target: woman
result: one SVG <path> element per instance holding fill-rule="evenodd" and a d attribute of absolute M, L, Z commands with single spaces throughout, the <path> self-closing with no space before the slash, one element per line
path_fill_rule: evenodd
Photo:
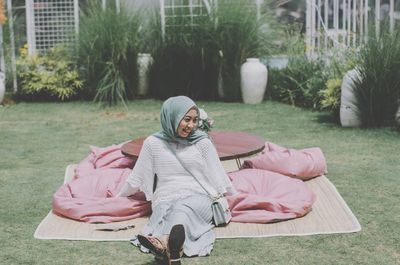
<path fill-rule="evenodd" d="M 162 131 L 149 136 L 144 142 L 140 154 L 131 174 L 118 196 L 130 196 L 140 190 L 144 192 L 147 200 L 152 200 L 152 214 L 147 225 L 143 229 L 142 234 L 133 240 L 134 244 L 149 249 L 159 261 L 166 261 L 170 264 L 181 264 L 180 259 L 183 253 L 187 256 L 205 256 L 210 254 L 215 240 L 213 229 L 211 205 L 212 200 L 208 194 L 232 194 L 236 193 L 221 164 L 214 146 L 206 133 L 197 129 L 199 110 L 196 105 L 190 98 L 183 96 L 168 98 L 163 104 L 161 111 L 161 123 Z"/>

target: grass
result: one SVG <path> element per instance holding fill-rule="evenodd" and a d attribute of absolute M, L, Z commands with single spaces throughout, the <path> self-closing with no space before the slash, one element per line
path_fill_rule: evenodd
<path fill-rule="evenodd" d="M 329 178 L 336 186 L 362 225 L 362 231 L 354 234 L 321 235 L 298 237 L 283 237 L 217 240 L 211 256 L 203 258 L 185 258 L 184 264 L 372 264 L 399 264 L 400 256 L 400 198 L 399 133 L 389 128 L 371 129 L 344 129 L 327 121 L 323 113 L 304 110 L 286 105 L 267 101 L 258 105 L 246 105 L 238 103 L 199 102 L 216 121 L 214 130 L 238 130 L 257 134 L 272 142 L 288 147 L 299 148 L 318 146 L 324 151 L 328 164 Z M 79 162 L 89 154 L 89 145 L 104 146 L 147 135 L 159 129 L 159 111 L 162 101 L 145 100 L 128 102 L 126 108 L 120 107 L 101 109 L 95 104 L 76 102 L 59 104 L 51 103 L 21 103 L 0 108 L 0 263 L 8 264 L 154 264 L 152 256 L 141 253 L 127 242 L 97 242 L 50 240 L 37 240 L 33 238 L 34 230 L 51 208 L 52 195 L 62 183 L 65 169 L 68 164 Z"/>

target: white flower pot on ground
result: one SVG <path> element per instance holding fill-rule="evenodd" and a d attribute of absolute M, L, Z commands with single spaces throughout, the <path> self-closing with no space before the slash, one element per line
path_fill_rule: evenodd
<path fill-rule="evenodd" d="M 256 104 L 262 102 L 263 100 L 266 88 L 268 73 L 266 66 L 260 62 L 258 58 L 248 58 L 244 64 L 242 64 L 240 72 L 241 74 L 241 89 L 243 102 L 247 104 Z"/>
<path fill-rule="evenodd" d="M 0 72 L 0 105 L 3 102 L 5 93 L 5 74 L 2 72 Z"/>
<path fill-rule="evenodd" d="M 399 101 L 399 106 L 397 112 L 395 116 L 395 121 L 398 126 L 400 126 L 400 99 Z"/>
<path fill-rule="evenodd" d="M 138 74 L 138 87 L 137 92 L 139 96 L 146 96 L 148 92 L 149 86 L 149 71 L 150 67 L 153 62 L 153 59 L 150 54 L 144 53 L 139 53 L 138 56 L 137 60 Z"/>
<path fill-rule="evenodd" d="M 354 94 L 353 87 L 352 88 L 355 79 L 359 78 L 359 72 L 355 69 L 354 69 L 347 72 L 343 78 L 341 89 L 341 94 L 340 117 L 340 122 L 343 127 L 357 127 L 361 125 L 361 122 L 357 115 L 358 111 L 356 104 L 356 98 Z"/>

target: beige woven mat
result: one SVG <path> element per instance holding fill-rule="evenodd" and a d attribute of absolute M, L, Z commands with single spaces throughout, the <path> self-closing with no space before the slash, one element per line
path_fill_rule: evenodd
<path fill-rule="evenodd" d="M 282 222 L 267 224 L 235 223 L 231 222 L 227 227 L 219 228 L 215 228 L 217 238 L 235 238 L 258 237 L 287 236 L 297 236 L 321 234 L 348 233 L 356 232 L 361 230 L 360 224 L 335 187 L 325 176 L 321 176 L 306 182 L 307 186 L 316 194 L 317 200 L 313 206 L 313 210 L 309 214 L 304 217 Z M 128 241 L 134 234 L 139 233 L 141 229 L 147 221 L 147 218 L 139 218 L 127 221 L 119 222 L 108 224 L 90 224 L 80 222 L 57 216 L 50 211 L 48 215 L 44 218 L 35 231 L 34 237 L 38 239 L 90 240 L 91 241 Z M 95 230 L 101 228 L 120 228 L 128 225 L 135 225 L 135 228 L 116 232 L 108 232 Z M 66 182 L 72 177 L 75 165 L 69 165 L 66 170 L 65 177 Z M 235 164 L 224 163 L 226 170 L 234 169 Z"/>

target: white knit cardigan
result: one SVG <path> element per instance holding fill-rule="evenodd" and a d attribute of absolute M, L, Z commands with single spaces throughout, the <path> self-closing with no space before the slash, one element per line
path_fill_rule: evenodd
<path fill-rule="evenodd" d="M 190 173 L 185 170 L 174 154 L 169 149 L 172 148 L 184 164 L 187 169 L 191 171 L 206 189 L 213 195 L 230 193 L 231 194 L 236 192 L 221 163 L 215 148 L 210 139 L 206 138 L 192 145 L 187 146 L 182 144 L 168 142 L 153 136 L 150 136 L 145 139 L 138 159 L 127 181 L 133 189 L 137 188 L 144 192 L 147 200 L 152 201 L 152 209 L 161 202 L 166 201 L 170 201 L 186 197 L 195 194 L 207 194 Z M 157 174 L 157 186 L 153 194 L 154 175 Z"/>

